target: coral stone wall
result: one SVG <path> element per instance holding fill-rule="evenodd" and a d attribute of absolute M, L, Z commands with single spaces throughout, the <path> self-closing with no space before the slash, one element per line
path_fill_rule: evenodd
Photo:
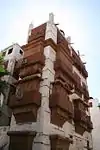
<path fill-rule="evenodd" d="M 15 117 L 15 122 L 10 129 L 13 133 L 9 131 L 10 141 L 10 148 L 14 148 L 12 137 L 17 140 L 19 135 L 20 137 L 19 131 L 24 133 L 25 130 L 32 131 L 37 131 L 31 143 L 31 149 L 38 150 L 60 150 L 58 149 L 67 150 L 83 150 L 81 149 L 88 150 L 92 148 L 91 131 L 93 127 L 92 125 L 91 118 L 88 114 L 89 110 L 89 103 L 88 105 L 89 95 L 86 79 L 88 74 L 80 58 L 71 46 L 69 49 L 69 43 L 61 32 L 57 27 L 54 22 L 52 13 L 50 14 L 48 22 L 39 26 L 39 27 L 32 29 L 31 34 L 26 45 L 22 46 L 22 48 L 24 51 L 24 58 L 21 64 L 16 64 L 15 70 L 18 71 L 19 79 L 16 83 L 16 89 L 10 96 L 9 105 L 13 111 L 13 117 Z M 27 135 L 26 135 L 26 141 L 28 140 Z"/>

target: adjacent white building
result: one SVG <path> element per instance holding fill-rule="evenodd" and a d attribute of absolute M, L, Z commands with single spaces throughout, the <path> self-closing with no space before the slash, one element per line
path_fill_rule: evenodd
<path fill-rule="evenodd" d="M 6 68 L 8 71 L 9 73 L 10 71 L 10 75 L 4 76 L 3 79 L 4 80 L 8 82 L 9 84 L 9 85 L 5 92 L 6 92 L 6 97 L 4 97 L 2 93 L 0 96 L 0 108 L 2 112 L 2 115 L 0 117 L 0 148 L 4 147 L 6 146 L 8 141 L 8 137 L 7 134 L 6 134 L 9 129 L 10 122 L 9 120 L 11 119 L 9 119 L 11 116 L 11 112 L 10 107 L 9 109 L 7 103 L 9 91 L 10 89 L 10 85 L 16 80 L 13 77 L 14 68 L 16 63 L 17 60 L 18 62 L 18 60 L 23 58 L 24 53 L 20 46 L 16 43 L 8 47 L 1 51 L 1 52 L 4 57 L 5 62 L 7 62 L 7 64 Z"/>
<path fill-rule="evenodd" d="M 93 129 L 92 133 L 93 141 L 93 150 L 100 150 L 100 105 L 99 101 L 95 99 L 96 100 L 92 99 L 91 102 L 92 100 L 92 107 L 90 109 L 91 117 L 93 124 Z"/>

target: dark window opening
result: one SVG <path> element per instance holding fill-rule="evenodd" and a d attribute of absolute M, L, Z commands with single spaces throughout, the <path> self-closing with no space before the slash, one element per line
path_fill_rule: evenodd
<path fill-rule="evenodd" d="M 8 54 L 11 54 L 13 50 L 13 48 L 11 48 L 10 50 L 9 48 Z"/>
<path fill-rule="evenodd" d="M 21 56 L 23 53 L 23 51 L 21 49 L 20 52 Z"/>
<path fill-rule="evenodd" d="M 87 141 L 87 149 L 89 150 L 89 141 Z"/>

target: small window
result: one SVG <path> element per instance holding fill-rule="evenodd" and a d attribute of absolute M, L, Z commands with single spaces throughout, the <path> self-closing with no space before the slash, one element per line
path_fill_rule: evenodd
<path fill-rule="evenodd" d="M 20 52 L 21 56 L 23 53 L 23 51 L 21 49 Z"/>
<path fill-rule="evenodd" d="M 13 48 L 12 48 L 8 50 L 8 54 L 11 54 L 13 50 Z"/>

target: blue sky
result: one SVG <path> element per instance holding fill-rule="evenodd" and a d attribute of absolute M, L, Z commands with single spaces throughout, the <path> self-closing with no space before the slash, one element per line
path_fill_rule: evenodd
<path fill-rule="evenodd" d="M 0 0 L 0 49 L 3 49 L 15 42 L 17 42 L 21 45 L 25 43 L 27 38 L 28 26 L 31 21 L 33 21 L 34 25 L 35 26 L 36 26 L 48 20 L 48 14 L 52 11 L 55 15 L 55 23 L 60 23 L 59 27 L 65 31 L 66 36 L 71 36 L 72 40 L 74 43 L 73 47 L 74 47 L 76 51 L 79 50 L 81 54 L 85 55 L 84 59 L 87 63 L 87 69 L 89 73 L 88 83 L 90 92 L 91 93 L 89 94 L 95 98 L 100 98 L 100 77 L 99 79 L 100 73 L 100 63 L 99 59 L 100 55 L 100 15 L 100 1 L 98 0 L 16 0 L 18 1 L 12 0 Z"/>

